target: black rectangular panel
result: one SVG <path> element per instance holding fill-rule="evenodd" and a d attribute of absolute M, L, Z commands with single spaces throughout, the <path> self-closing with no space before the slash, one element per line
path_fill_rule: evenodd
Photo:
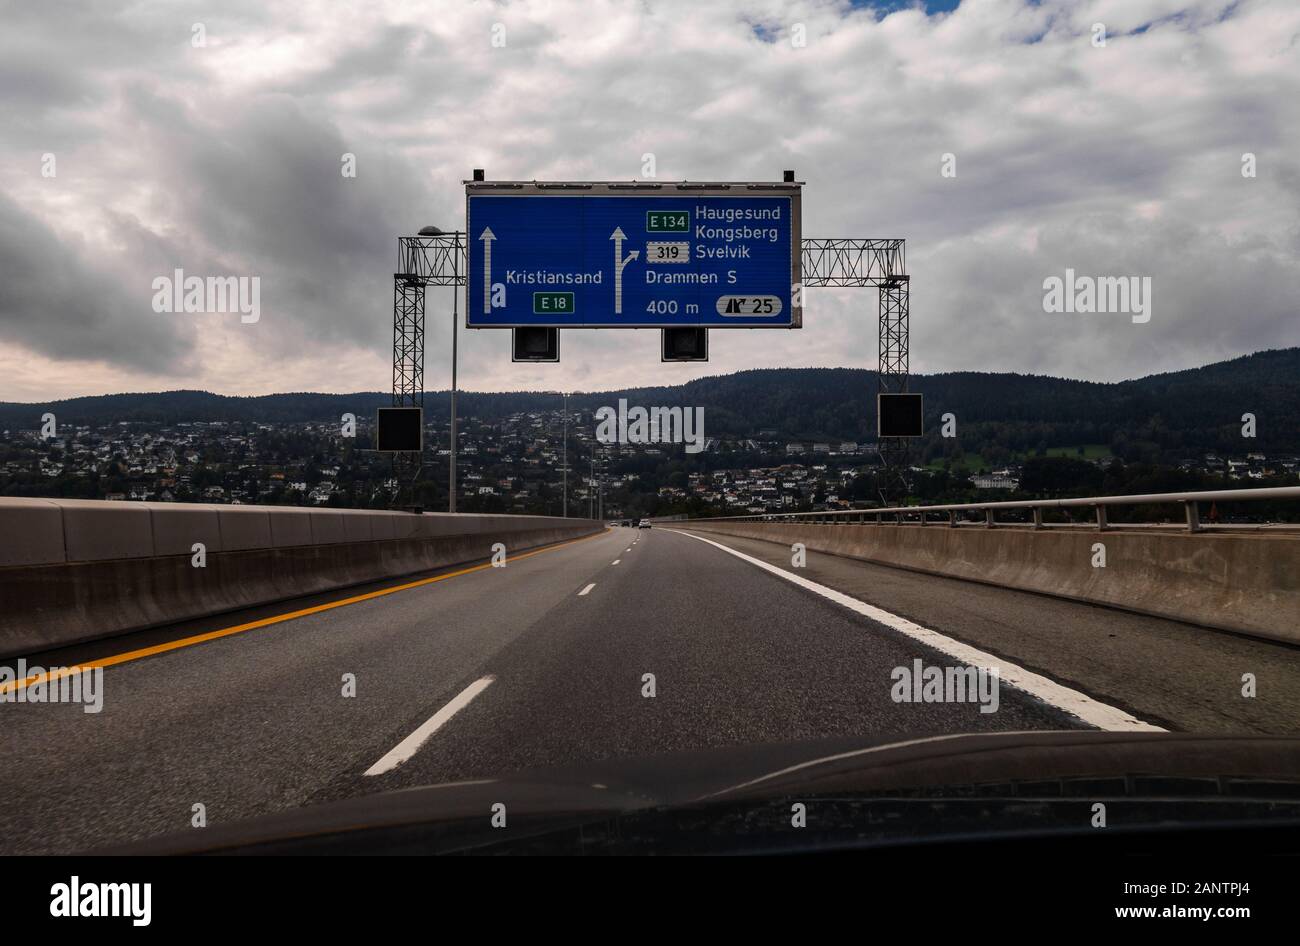
<path fill-rule="evenodd" d="M 555 328 L 529 326 L 512 328 L 512 362 L 549 362 L 554 363 L 559 361 L 559 330 Z"/>
<path fill-rule="evenodd" d="M 878 396 L 878 437 L 920 437 L 923 433 L 923 395 L 919 394 L 901 393 L 889 394 L 881 392 Z"/>
<path fill-rule="evenodd" d="M 376 427 L 376 450 L 383 452 L 420 452 L 422 448 L 423 420 L 423 409 L 419 407 L 378 408 Z"/>
<path fill-rule="evenodd" d="M 662 329 L 662 362 L 683 361 L 708 361 L 708 329 L 700 327 Z"/>

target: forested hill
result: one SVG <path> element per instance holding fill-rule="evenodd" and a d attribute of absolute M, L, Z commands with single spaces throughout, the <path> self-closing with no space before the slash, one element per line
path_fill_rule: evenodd
<path fill-rule="evenodd" d="M 1213 450 L 1242 451 L 1241 416 L 1249 412 L 1257 417 L 1257 436 L 1250 449 L 1300 453 L 1300 348 L 1268 351 L 1203 367 L 1117 383 L 1097 383 L 1021 374 L 962 372 L 912 377 L 911 389 L 926 395 L 927 430 L 937 431 L 943 413 L 955 414 L 961 438 L 971 434 L 1016 449 L 1077 444 L 1143 445 L 1166 454 Z M 873 440 L 875 373 L 859 369 L 759 369 L 701 379 L 681 385 L 573 395 L 569 405 L 588 410 L 626 397 L 631 405 L 704 406 L 708 436 L 730 435 L 772 440 Z M 237 421 L 283 423 L 335 420 L 349 410 L 364 418 L 391 400 L 383 393 L 326 394 L 291 393 L 252 397 L 227 397 L 197 390 L 81 397 L 44 404 L 0 403 L 0 428 L 34 429 L 43 411 L 54 411 L 62 423 Z M 460 415 L 489 420 L 522 411 L 557 409 L 559 397 L 535 392 L 460 393 Z M 430 420 L 446 420 L 449 402 L 446 391 L 425 395 Z"/>

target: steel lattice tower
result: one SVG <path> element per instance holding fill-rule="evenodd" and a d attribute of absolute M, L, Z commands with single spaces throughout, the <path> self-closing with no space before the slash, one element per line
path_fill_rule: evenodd
<path fill-rule="evenodd" d="M 878 392 L 905 393 L 908 385 L 910 346 L 909 277 L 906 272 L 904 239 L 804 238 L 801 244 L 802 288 L 879 288 Z M 399 272 L 394 275 L 394 343 L 393 404 L 423 404 L 424 292 L 427 285 L 465 287 L 467 242 L 462 232 L 399 237 Z M 907 492 L 906 471 L 910 445 L 906 438 L 881 438 L 878 442 L 884 470 L 882 501 L 889 505 Z"/>
<path fill-rule="evenodd" d="M 409 406 L 423 406 L 425 290 L 423 280 L 404 274 L 395 274 L 394 282 L 392 405 L 396 407 Z"/>
<path fill-rule="evenodd" d="M 910 277 L 903 275 L 881 282 L 879 293 L 878 380 L 878 392 L 889 394 L 906 393 L 908 388 L 910 345 L 909 308 L 910 298 L 909 289 Z M 884 468 L 884 483 L 881 490 L 883 503 L 890 505 L 902 500 L 908 487 L 906 473 L 909 445 L 907 438 L 879 438 L 879 447 Z"/>

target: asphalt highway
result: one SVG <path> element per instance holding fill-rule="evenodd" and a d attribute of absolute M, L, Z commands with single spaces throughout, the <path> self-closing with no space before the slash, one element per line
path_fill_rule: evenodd
<path fill-rule="evenodd" d="M 0 853 L 74 852 L 190 829 L 199 805 L 209 825 L 374 792 L 613 758 L 660 757 L 670 771 L 672 754 L 719 747 L 861 735 L 905 739 L 955 732 L 1096 728 L 1282 733 L 1300 730 L 1300 650 L 1157 619 L 811 554 L 806 568 L 792 569 L 788 550 L 769 543 L 714 537 L 709 541 L 667 528 L 621 529 L 512 558 L 506 566 L 449 569 L 440 580 L 415 584 L 409 579 L 185 624 L 27 659 L 51 667 L 108 657 L 102 712 L 86 714 L 79 705 L 0 703 Z M 896 681 L 922 667 L 998 666 L 997 700 L 899 701 Z M 1264 698 L 1242 698 L 1241 673 L 1256 672 Z M 322 604 L 335 606 L 283 620 L 257 623 Z M 257 626 L 194 642 L 192 637 L 250 624 Z"/>

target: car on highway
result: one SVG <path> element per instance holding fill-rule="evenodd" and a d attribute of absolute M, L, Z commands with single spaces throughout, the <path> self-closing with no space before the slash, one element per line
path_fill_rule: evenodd
<path fill-rule="evenodd" d="M 649 519 L 642 518 L 638 524 L 638 528 L 645 529 L 652 528 L 651 523 Z"/>

